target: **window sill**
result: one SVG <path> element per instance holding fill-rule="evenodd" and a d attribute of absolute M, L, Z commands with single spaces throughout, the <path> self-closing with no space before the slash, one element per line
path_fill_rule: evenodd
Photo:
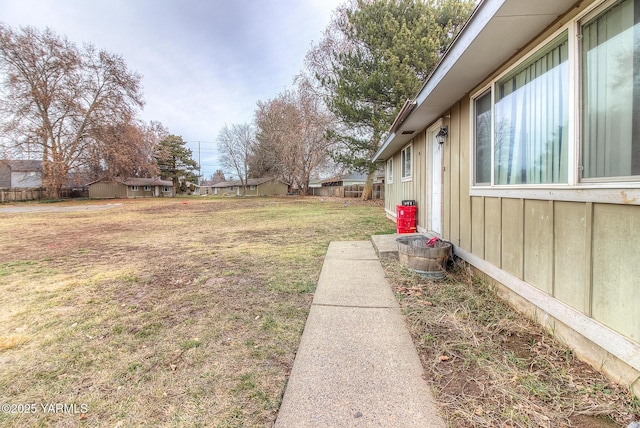
<path fill-rule="evenodd" d="M 408 176 L 410 177 L 404 177 L 400 180 L 403 182 L 408 182 L 412 181 L 412 176 Z"/>
<path fill-rule="evenodd" d="M 498 197 L 507 198 L 549 200 L 580 202 L 589 202 L 632 205 L 640 205 L 640 183 L 628 183 L 622 184 L 607 183 L 607 184 L 573 186 L 564 186 L 560 185 L 551 187 L 547 186 L 543 187 L 539 186 L 497 187 L 482 187 L 478 186 L 470 188 L 470 196 Z"/>

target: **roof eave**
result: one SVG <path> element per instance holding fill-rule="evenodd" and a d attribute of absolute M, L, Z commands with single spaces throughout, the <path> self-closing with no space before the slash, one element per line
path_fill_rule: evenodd
<path fill-rule="evenodd" d="M 386 160 L 414 138 L 415 133 L 423 130 L 440 117 L 447 110 L 525 46 L 575 4 L 577 0 L 538 0 L 534 2 L 522 2 L 518 0 L 484 0 L 476 8 L 464 27 L 425 82 L 415 99 L 415 105 L 408 114 L 398 115 L 388 137 L 372 159 L 374 162 Z"/>

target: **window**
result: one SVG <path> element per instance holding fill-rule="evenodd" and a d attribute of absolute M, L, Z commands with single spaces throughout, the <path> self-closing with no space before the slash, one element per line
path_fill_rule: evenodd
<path fill-rule="evenodd" d="M 147 191 L 151 191 L 151 186 L 144 186 L 144 190 Z"/>
<path fill-rule="evenodd" d="M 387 161 L 387 183 L 393 183 L 393 158 L 392 158 Z"/>
<path fill-rule="evenodd" d="M 256 185 L 251 185 L 249 186 L 251 191 L 255 191 L 256 189 Z"/>
<path fill-rule="evenodd" d="M 538 50 L 491 83 L 490 87 L 472 97 L 473 143 L 472 181 L 475 186 L 578 185 L 612 182 L 640 182 L 640 70 L 640 0 L 607 0 L 564 26 L 552 40 L 542 45 Z"/>
<path fill-rule="evenodd" d="M 168 192 L 170 191 L 169 187 L 165 186 L 163 190 L 164 192 Z"/>
<path fill-rule="evenodd" d="M 491 184 L 491 141 L 492 119 L 492 107 L 491 92 L 489 91 L 474 100 L 474 117 L 475 139 L 475 151 L 474 184 L 486 185 Z"/>
<path fill-rule="evenodd" d="M 582 110 L 582 151 L 581 178 L 586 179 L 640 176 L 640 84 L 640 53 L 637 48 L 640 41 L 640 1 L 624 0 L 615 3 L 612 7 L 581 25 L 581 76 L 583 109 Z"/>
<path fill-rule="evenodd" d="M 131 187 L 131 191 L 137 192 L 139 189 L 139 187 L 137 186 L 131 186 L 130 189 Z"/>
<path fill-rule="evenodd" d="M 402 150 L 401 155 L 402 180 L 407 180 L 411 179 L 412 175 L 412 145 L 410 144 Z"/>
<path fill-rule="evenodd" d="M 494 184 L 504 185 L 517 184 L 567 183 L 568 177 L 568 91 L 569 87 L 568 46 L 568 35 L 565 33 L 550 43 L 535 55 L 495 84 L 494 173 Z"/>

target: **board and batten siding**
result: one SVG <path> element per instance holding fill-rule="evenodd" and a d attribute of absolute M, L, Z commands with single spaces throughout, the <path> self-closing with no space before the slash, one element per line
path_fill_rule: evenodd
<path fill-rule="evenodd" d="M 254 191 L 256 195 L 286 195 L 288 190 L 288 186 L 286 184 L 279 181 L 270 181 L 261 184 L 257 186 L 256 190 Z"/>
<path fill-rule="evenodd" d="M 97 182 L 89 185 L 89 198 L 101 199 L 102 198 L 108 199 L 111 198 L 128 198 L 127 190 L 127 186 L 123 184 L 115 182 Z"/>
<path fill-rule="evenodd" d="M 621 383 L 632 384 L 640 374 L 640 246 L 640 206 L 615 203 L 545 199 L 535 194 L 529 199 L 526 190 L 519 191 L 516 196 L 471 196 L 470 98 L 464 98 L 442 114 L 442 123 L 449 126 L 449 134 L 444 146 L 443 175 L 443 239 L 453 243 L 457 255 L 469 262 L 480 275 L 502 288 L 501 295 L 517 308 L 547 327 L 585 359 Z M 389 217 L 394 218 L 396 206 L 406 199 L 416 200 L 418 231 L 428 231 L 428 155 L 425 130 L 412 139 L 414 157 L 412 180 L 402 182 L 399 152 L 394 155 L 393 181 L 386 184 L 385 208 Z M 601 348 L 593 351 L 593 343 Z"/>
<path fill-rule="evenodd" d="M 413 162 L 411 179 L 402 179 L 401 152 L 396 153 L 393 157 L 393 177 L 391 181 L 386 176 L 385 183 L 385 209 L 389 218 L 396 219 L 396 206 L 401 205 L 404 200 L 415 200 L 417 208 L 416 213 L 417 224 L 422 228 L 427 222 L 427 194 L 426 190 L 427 186 L 426 178 L 427 174 L 427 163 L 428 156 L 426 146 L 426 131 L 422 131 L 416 135 L 410 144 L 412 144 L 412 154 Z M 388 173 L 388 169 L 384 168 Z"/>
<path fill-rule="evenodd" d="M 448 135 L 443 147 L 442 190 L 442 238 L 451 242 L 457 255 L 471 265 L 475 273 L 496 287 L 498 294 L 523 313 L 546 327 L 584 359 L 619 383 L 629 385 L 640 396 L 640 196 L 640 190 L 635 182 L 630 185 L 604 180 L 598 183 L 576 182 L 578 163 L 569 163 L 568 185 L 492 186 L 472 186 L 473 145 L 472 106 L 471 97 L 481 93 L 544 44 L 566 31 L 569 39 L 579 32 L 579 24 L 613 4 L 592 0 L 577 3 L 549 23 L 501 64 L 496 62 L 487 76 L 478 76 L 466 95 L 458 94 L 447 99 L 451 84 L 465 85 L 454 62 L 474 57 L 460 39 L 442 63 L 443 74 L 436 73 L 416 98 L 417 109 L 431 119 L 417 126 L 409 111 L 405 129 L 401 124 L 394 130 L 404 139 L 404 131 L 415 130 L 412 142 L 414 148 L 412 181 L 401 180 L 401 150 L 394 146 L 392 184 L 387 176 L 385 195 L 385 207 L 389 217 L 394 218 L 396 206 L 406 199 L 416 200 L 418 232 L 431 232 L 427 210 L 433 171 L 429 171 L 430 130 L 448 125 Z M 487 2 L 476 16 L 488 19 L 467 27 L 468 36 L 481 35 L 485 24 L 494 30 L 503 16 L 494 20 L 492 2 Z M 572 140 L 570 159 L 578 160 L 580 146 Z M 519 2 L 510 0 L 510 5 L 515 8 Z M 569 138 L 577 138 L 570 131 Z"/>

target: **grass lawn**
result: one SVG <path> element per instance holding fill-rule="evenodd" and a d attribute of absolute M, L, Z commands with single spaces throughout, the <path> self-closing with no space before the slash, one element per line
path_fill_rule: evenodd
<path fill-rule="evenodd" d="M 403 309 L 409 329 L 423 364 L 427 380 L 431 386 L 438 404 L 450 426 L 455 428 L 500 427 L 554 427 L 607 428 L 626 427 L 633 421 L 640 421 L 640 401 L 632 395 L 629 389 L 616 384 L 577 358 L 570 349 L 551 337 L 542 327 L 519 314 L 498 297 L 496 289 L 461 268 L 451 268 L 445 280 L 435 281 L 426 279 L 395 263 L 384 263 L 387 276 Z"/>
<path fill-rule="evenodd" d="M 311 198 L 197 198 L 187 198 L 119 201 L 113 209 L 95 211 L 0 213 L 0 403 L 14 403 L 15 413 L 0 412 L 0 426 L 221 426 L 270 426 L 275 419 L 307 315 L 328 243 L 333 240 L 363 240 L 376 233 L 392 233 L 396 226 L 386 218 L 381 203 Z M 58 204 L 62 206 L 97 204 L 93 201 Z"/>

